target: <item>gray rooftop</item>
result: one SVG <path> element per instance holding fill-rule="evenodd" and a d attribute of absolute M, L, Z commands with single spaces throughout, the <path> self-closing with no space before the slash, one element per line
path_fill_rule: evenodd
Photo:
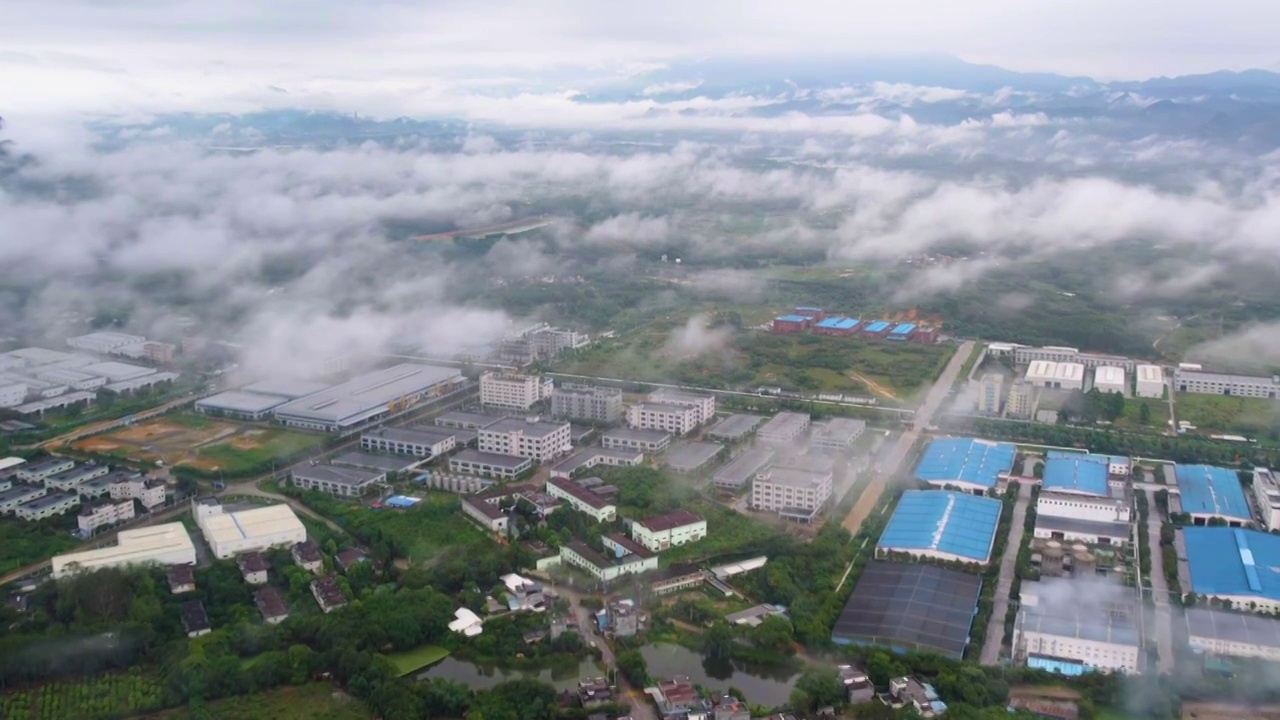
<path fill-rule="evenodd" d="M 383 412 L 389 404 L 403 397 L 423 392 L 443 383 L 460 379 L 461 375 L 456 369 L 429 365 L 406 363 L 360 375 L 346 382 L 332 386 L 322 391 L 289 402 L 275 409 L 276 416 L 300 421 L 350 425 Z"/>
<path fill-rule="evenodd" d="M 842 444 L 850 443 L 855 438 L 863 433 L 866 427 L 866 422 L 859 419 L 840 417 L 835 417 L 812 424 L 814 435 L 821 436 Z"/>
<path fill-rule="evenodd" d="M 748 414 L 734 414 L 719 421 L 708 430 L 708 436 L 737 441 L 750 433 L 765 419 L 761 416 Z"/>
<path fill-rule="evenodd" d="M 732 486 L 739 487 L 744 485 L 749 481 L 773 459 L 774 451 L 767 448 L 752 448 L 741 453 L 713 476 L 715 484 L 723 486 Z"/>
<path fill-rule="evenodd" d="M 568 426 L 568 422 L 559 422 L 538 420 L 534 421 L 516 417 L 505 417 L 482 429 L 482 432 L 491 433 L 501 433 L 520 432 L 529 437 L 539 438 L 549 436 Z"/>
<path fill-rule="evenodd" d="M 360 487 L 376 480 L 381 477 L 383 473 L 347 467 L 341 467 L 330 465 L 309 465 L 295 468 L 292 472 L 294 477 L 310 480 L 355 487 Z"/>
<path fill-rule="evenodd" d="M 669 450 L 667 457 L 667 466 L 679 471 L 690 471 L 698 469 L 714 458 L 725 447 L 721 444 L 712 442 L 688 442 Z"/>
<path fill-rule="evenodd" d="M 398 456 L 397 457 L 354 451 L 345 453 L 335 457 L 330 461 L 333 465 L 374 470 L 382 472 L 400 472 L 416 462 L 417 458 Z"/>
<path fill-rule="evenodd" d="M 452 410 L 439 415 L 435 420 L 436 425 L 452 424 L 475 428 L 483 428 L 507 416 L 503 415 Z"/>
<path fill-rule="evenodd" d="M 457 436 L 451 429 L 442 429 L 436 426 L 415 425 L 410 427 L 383 427 L 364 432 L 362 436 L 400 443 L 422 445 L 433 445 Z"/>
<path fill-rule="evenodd" d="M 777 414 L 758 429 L 758 435 L 762 437 L 770 435 L 797 435 L 810 419 L 807 414 L 785 411 Z"/>
<path fill-rule="evenodd" d="M 457 460 L 461 462 L 484 463 L 492 466 L 510 469 L 514 470 L 531 464 L 531 460 L 527 458 L 496 453 L 484 452 L 471 449 L 466 449 L 452 456 L 451 460 Z"/>
<path fill-rule="evenodd" d="M 33 485 L 19 484 L 8 490 L 0 491 L 0 503 L 5 503 L 13 501 L 16 499 L 21 499 L 43 494 L 45 490 L 43 486 Z"/>
<path fill-rule="evenodd" d="M 1024 632 L 1036 632 L 1056 636 L 1135 646 L 1139 644 L 1139 635 L 1134 619 L 1136 611 L 1130 591 L 1126 588 L 1101 581 L 1082 582 L 1071 578 L 1047 578 L 1023 583 L 1021 593 L 1023 600 L 1020 620 Z"/>
<path fill-rule="evenodd" d="M 606 431 L 603 435 L 602 438 L 614 438 L 642 442 L 660 442 L 664 439 L 670 439 L 670 434 L 661 430 L 649 430 L 629 428 L 617 428 Z"/>
<path fill-rule="evenodd" d="M 689 405 L 690 404 L 699 404 L 714 396 L 705 394 L 701 394 L 663 388 L 652 392 L 646 397 L 650 401 L 673 404 Z"/>
<path fill-rule="evenodd" d="M 1254 376 L 1213 372 L 1175 369 L 1175 378 L 1179 380 L 1183 379 L 1230 384 L 1259 384 L 1280 385 L 1280 376 Z"/>
<path fill-rule="evenodd" d="M 1103 537 L 1117 537 L 1128 538 L 1130 534 L 1130 525 L 1122 522 L 1093 521 L 1036 514 L 1036 527 L 1040 529 L 1096 535 Z"/>
<path fill-rule="evenodd" d="M 54 492 L 34 499 L 19 506 L 21 508 L 34 511 L 39 510 L 79 498 L 76 493 L 62 492 Z"/>
<path fill-rule="evenodd" d="M 795 468 L 773 467 L 757 475 L 757 479 L 764 482 L 798 488 L 810 488 L 820 484 L 830 476 L 826 473 L 819 473 Z"/>
<path fill-rule="evenodd" d="M 638 450 L 616 449 L 597 447 L 588 447 L 580 450 L 555 467 L 556 471 L 565 472 L 571 474 L 580 468 L 585 467 L 596 457 L 610 457 L 635 461 L 643 458 L 643 452 Z"/>
<path fill-rule="evenodd" d="M 1186 622 L 1190 636 L 1272 648 L 1280 648 L 1280 619 L 1252 614 L 1232 612 L 1198 605 L 1186 609 Z"/>
<path fill-rule="evenodd" d="M 277 395 L 270 395 L 239 391 L 227 391 L 198 400 L 195 404 L 197 409 L 251 413 L 258 413 L 267 411 L 288 401 L 288 397 Z"/>
<path fill-rule="evenodd" d="M 301 380 L 264 380 L 243 387 L 242 391 L 256 394 L 280 396 L 290 399 L 294 399 L 314 394 L 326 389 L 328 385 L 324 383 Z"/>
<path fill-rule="evenodd" d="M 693 406 L 689 405 L 683 405 L 671 403 L 651 402 L 642 402 L 634 405 L 634 407 L 642 411 L 659 413 L 676 414 L 689 412 Z"/>

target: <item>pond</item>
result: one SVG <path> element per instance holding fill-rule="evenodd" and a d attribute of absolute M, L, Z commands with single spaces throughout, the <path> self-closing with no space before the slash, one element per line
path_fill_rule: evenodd
<path fill-rule="evenodd" d="M 774 666 L 759 666 L 706 658 L 682 645 L 660 644 L 641 647 L 641 653 L 645 658 L 650 677 L 666 679 L 676 675 L 686 675 L 694 683 L 713 691 L 725 691 L 731 686 L 742 691 L 749 702 L 775 708 L 787 703 L 801 668 L 784 663 Z"/>
<path fill-rule="evenodd" d="M 514 669 L 483 665 L 448 657 L 416 675 L 417 679 L 447 679 L 463 683 L 474 689 L 487 689 L 505 681 L 520 679 L 536 679 L 554 686 L 559 691 L 576 689 L 580 679 L 603 676 L 604 672 L 594 660 L 588 658 L 575 665 L 558 665 L 554 668 L 536 669 Z"/>

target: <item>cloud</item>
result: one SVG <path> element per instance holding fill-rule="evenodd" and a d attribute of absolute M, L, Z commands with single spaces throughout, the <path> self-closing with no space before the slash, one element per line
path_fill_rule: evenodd
<path fill-rule="evenodd" d="M 711 327 L 711 317 L 705 314 L 699 314 L 689 318 L 685 325 L 673 331 L 664 348 L 664 353 L 683 359 L 687 359 L 724 350 L 732 338 L 732 328 L 728 326 Z"/>
<path fill-rule="evenodd" d="M 589 228 L 586 234 L 586 239 L 591 242 L 614 244 L 618 243 L 634 247 L 659 245 L 671 238 L 671 220 L 666 217 L 643 216 L 638 213 L 627 213 L 609 218 Z"/>
<path fill-rule="evenodd" d="M 678 94 L 683 93 L 697 89 L 702 85 L 702 81 L 676 81 L 653 84 L 646 87 L 640 93 L 645 96 L 651 96 L 667 94 Z"/>

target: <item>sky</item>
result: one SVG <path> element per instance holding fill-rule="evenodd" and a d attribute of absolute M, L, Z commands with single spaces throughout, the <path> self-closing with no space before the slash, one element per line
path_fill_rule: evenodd
<path fill-rule="evenodd" d="M 623 77 L 679 58 L 810 53 L 943 53 L 1011 68 L 1124 79 L 1278 65 L 1272 29 L 1280 25 L 1280 4 L 1266 0 L 1185 0 L 1181 2 L 1084 0 L 902 0 L 892 3 L 795 0 L 786 3 L 755 0 L 655 0 L 645 3 L 607 3 L 596 0 L 549 0 L 533 3 L 510 0 L 309 0 L 178 2 L 160 0 L 8 0 L 0 27 L 0 92 L 9 112 L 148 112 L 168 110 L 250 110 L 300 97 L 316 102 L 374 91 L 430 98 L 460 87 L 506 89 L 530 77 Z"/>

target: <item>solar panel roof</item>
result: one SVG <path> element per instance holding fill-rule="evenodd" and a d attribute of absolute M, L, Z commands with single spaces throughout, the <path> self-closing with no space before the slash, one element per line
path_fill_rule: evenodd
<path fill-rule="evenodd" d="M 899 648 L 935 651 L 955 658 L 961 657 L 966 647 L 982 584 L 979 576 L 931 565 L 871 561 L 864 570 L 833 630 L 833 641 L 843 644 L 876 644 Z"/>
<path fill-rule="evenodd" d="M 1042 487 L 1046 490 L 1055 490 L 1100 496 L 1107 496 L 1109 492 L 1108 481 L 1109 458 L 1105 456 L 1075 454 L 1071 455 L 1050 455 L 1045 462 Z"/>
<path fill-rule="evenodd" d="M 1249 507 L 1236 471 L 1208 465 L 1179 465 L 1175 467 L 1176 481 L 1179 489 L 1182 508 L 1185 513 L 1228 517 L 1247 521 L 1251 519 Z"/>
<path fill-rule="evenodd" d="M 986 563 L 989 559 L 1002 508 L 1001 501 L 960 492 L 914 490 L 904 492 L 877 546 L 883 550 L 896 551 L 930 550 L 959 556 L 980 563 Z"/>
<path fill-rule="evenodd" d="M 1258 596 L 1280 601 L 1280 536 L 1257 531 L 1225 527 L 1199 527 L 1189 526 L 1182 529 L 1193 590 L 1196 594 L 1226 596 Z"/>
<path fill-rule="evenodd" d="M 1012 468 L 1016 454 L 1016 447 L 1009 443 L 1000 443 L 970 438 L 938 438 L 930 443 L 916 469 L 916 478 L 922 481 L 941 484 L 951 481 L 970 483 L 989 488 L 996 486 L 1000 474 L 1006 473 Z"/>

